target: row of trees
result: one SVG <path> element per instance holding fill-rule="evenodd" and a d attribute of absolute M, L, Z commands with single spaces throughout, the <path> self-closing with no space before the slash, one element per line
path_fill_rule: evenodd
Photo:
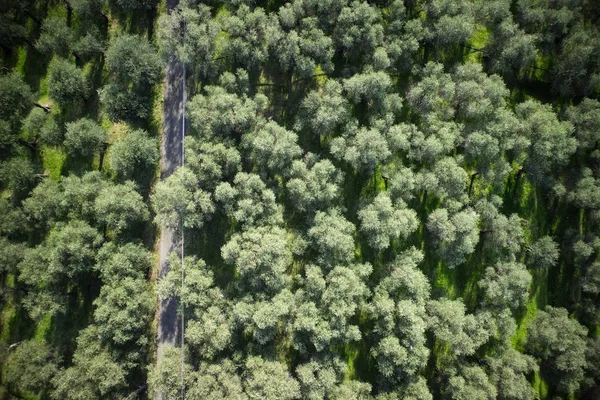
<path fill-rule="evenodd" d="M 156 172 L 159 154 L 156 128 L 149 122 L 156 85 L 162 78 L 163 64 L 142 21 L 152 22 L 157 2 L 74 0 L 59 3 L 33 0 L 24 2 L 4 2 L 0 7 L 0 44 L 2 51 L 2 71 L 0 77 L 0 304 L 7 318 L 0 327 L 3 338 L 0 345 L 2 377 L 0 390 L 9 396 L 66 399 L 122 398 L 146 386 L 147 366 L 153 358 L 151 325 L 157 300 L 150 279 L 154 263 L 151 251 L 153 236 L 148 198 Z"/>

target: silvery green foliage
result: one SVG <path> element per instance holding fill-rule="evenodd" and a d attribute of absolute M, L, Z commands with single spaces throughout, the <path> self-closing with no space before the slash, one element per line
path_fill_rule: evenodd
<path fill-rule="evenodd" d="M 372 271 L 371 264 L 352 264 L 346 267 L 338 266 L 332 269 L 326 275 L 318 266 L 308 266 L 305 271 L 304 290 L 298 292 L 300 306 L 294 309 L 291 330 L 293 347 L 302 353 L 310 352 L 311 347 L 321 352 L 341 343 L 346 344 L 361 339 L 361 333 L 358 326 L 352 323 L 352 318 L 357 315 L 357 312 L 365 307 L 367 298 L 370 292 L 365 282 Z"/>
<path fill-rule="evenodd" d="M 289 16 L 289 9 L 282 8 L 279 12 L 280 30 L 272 29 L 273 34 L 269 39 L 271 53 L 275 55 L 281 70 L 289 74 L 293 74 L 301 78 L 310 78 L 315 72 L 317 65 L 327 72 L 333 72 L 332 58 L 334 54 L 333 41 L 318 26 L 317 17 L 307 17 L 295 21 L 295 16 Z"/>
<path fill-rule="evenodd" d="M 336 48 L 341 48 L 344 59 L 349 65 L 360 65 L 369 60 L 376 48 L 382 45 L 384 36 L 384 31 L 381 21 L 381 14 L 379 9 L 366 2 L 358 1 L 354 1 L 349 5 L 344 7 L 338 15 L 332 37 Z"/>
<path fill-rule="evenodd" d="M 600 85 L 600 73 L 598 73 L 597 60 L 598 55 L 597 44 L 599 38 L 598 31 L 593 29 L 588 29 L 585 23 L 581 22 L 576 26 L 572 27 L 568 35 L 562 42 L 560 51 L 557 55 L 557 62 L 553 70 L 552 78 L 553 76 L 552 88 L 554 93 L 560 96 L 574 98 L 572 97 L 586 96 L 593 97 Z"/>
<path fill-rule="evenodd" d="M 9 355 L 7 361 L 7 367 L 5 371 L 5 378 L 7 383 L 21 392 L 28 392 L 36 394 L 49 389 L 53 377 L 59 373 L 57 363 L 62 360 L 55 354 L 47 344 L 36 340 L 28 340 L 20 343 Z"/>
<path fill-rule="evenodd" d="M 430 294 L 430 285 L 424 274 L 418 270 L 417 266 L 423 259 L 423 254 L 415 248 L 411 248 L 398 256 L 397 260 L 390 266 L 390 274 L 383 279 L 375 289 L 373 298 L 368 307 L 369 313 L 375 322 L 374 331 L 375 343 L 370 352 L 376 360 L 378 371 L 383 381 L 393 386 L 403 382 L 408 382 L 413 375 L 426 364 L 429 354 L 429 350 L 426 346 L 425 332 L 427 328 L 427 316 L 425 307 Z"/>
<path fill-rule="evenodd" d="M 438 45 L 445 46 L 451 46 L 465 43 L 470 37 L 473 31 L 475 22 L 473 12 L 473 4 L 467 0 L 428 0 L 425 5 L 427 17 L 428 35 L 429 40 Z"/>
<path fill-rule="evenodd" d="M 230 359 L 225 359 L 221 361 L 212 363 L 202 363 L 196 372 L 191 374 L 193 381 L 186 390 L 187 398 L 193 398 L 209 400 L 246 400 L 248 397 L 243 391 L 241 379 L 236 370 L 236 365 Z"/>
<path fill-rule="evenodd" d="M 156 213 L 154 220 L 159 226 L 173 228 L 179 227 L 183 218 L 184 227 L 193 228 L 198 228 L 202 227 L 205 221 L 210 220 L 215 210 L 211 194 L 199 188 L 197 179 L 193 172 L 187 167 L 180 167 L 171 175 L 166 179 L 157 183 L 154 193 L 151 198 L 153 208 Z"/>
<path fill-rule="evenodd" d="M 600 209 L 600 179 L 595 178 L 593 171 L 588 168 L 584 168 L 581 172 L 581 176 L 577 182 L 574 190 L 569 193 L 567 197 L 569 200 L 579 207 L 586 209 L 590 209 L 595 210 Z"/>
<path fill-rule="evenodd" d="M 296 209 L 302 212 L 312 213 L 318 210 L 323 210 L 329 208 L 340 198 L 344 174 L 335 167 L 329 159 L 318 160 L 316 156 L 310 153 L 305 156 L 303 160 L 297 160 L 293 161 L 290 174 L 290 178 L 286 184 L 289 194 L 290 199 Z"/>
<path fill-rule="evenodd" d="M 269 54 L 268 50 L 270 41 L 279 29 L 278 23 L 276 17 L 272 14 L 267 15 L 262 7 L 257 7 L 252 10 L 245 4 L 241 4 L 235 13 L 223 18 L 222 24 L 222 28 L 227 34 L 227 40 L 217 40 L 217 46 L 222 46 L 221 54 L 226 60 L 229 63 L 235 67 L 241 67 L 249 71 L 255 71 L 262 62 L 266 61 Z"/>
<path fill-rule="evenodd" d="M 107 228 L 118 234 L 124 231 L 148 220 L 149 218 L 149 212 L 142 196 L 136 190 L 136 185 L 130 181 L 126 181 L 124 184 L 108 185 L 100 191 L 95 203 L 96 214 L 99 221 L 106 224 Z"/>
<path fill-rule="evenodd" d="M 162 73 L 162 63 L 156 51 L 149 41 L 142 36 L 130 34 L 120 34 L 110 45 L 106 53 L 106 61 L 108 70 L 115 75 L 117 81 L 121 83 L 126 82 L 132 82 L 134 86 L 142 84 L 152 85 L 156 83 L 160 80 Z"/>
<path fill-rule="evenodd" d="M 429 316 L 428 324 L 436 339 L 449 345 L 454 357 L 469 355 L 473 355 L 479 347 L 486 343 L 492 334 L 488 313 L 475 314 L 466 314 L 466 308 L 463 302 L 459 300 L 451 300 L 443 298 L 439 300 L 432 300 L 427 303 L 427 312 Z"/>
<path fill-rule="evenodd" d="M 574 393 L 579 387 L 584 375 L 587 328 L 583 327 L 577 320 L 569 318 L 567 309 L 547 306 L 545 311 L 539 311 L 532 322 L 528 326 L 526 349 L 528 353 L 541 359 L 541 371 L 555 378 L 550 384 L 564 394 Z"/>
<path fill-rule="evenodd" d="M 537 47 L 539 40 L 539 35 L 526 33 L 519 25 L 512 21 L 512 17 L 505 19 L 500 22 L 495 24 L 491 41 L 487 48 L 491 54 L 492 61 L 491 66 L 493 71 L 501 74 L 505 77 L 511 77 L 518 76 L 525 73 L 528 67 L 533 66 L 539 53 Z"/>
<path fill-rule="evenodd" d="M 497 390 L 482 367 L 466 363 L 457 368 L 453 368 L 446 372 L 448 383 L 442 390 L 449 398 L 458 399 L 494 400 L 497 396 Z"/>
<path fill-rule="evenodd" d="M 169 272 L 158 282 L 157 291 L 158 296 L 161 301 L 173 298 L 184 299 L 186 308 L 191 315 L 200 314 L 214 304 L 220 304 L 223 300 L 223 294 L 219 288 L 215 285 L 213 278 L 213 273 L 209 266 L 201 259 L 193 257 L 185 257 L 184 261 L 185 271 L 185 277 L 184 286 L 181 285 L 181 272 L 182 266 L 180 257 L 175 253 L 170 253 L 168 259 L 170 267 Z"/>
<path fill-rule="evenodd" d="M 578 106 L 572 106 L 567 109 L 567 116 L 569 120 L 575 127 L 575 135 L 577 138 L 577 144 L 580 149 L 593 149 L 600 139 L 600 101 L 593 99 L 585 98 Z"/>
<path fill-rule="evenodd" d="M 273 175 L 288 176 L 292 162 L 301 155 L 302 150 L 297 143 L 298 135 L 292 131 L 286 129 L 273 121 L 259 122 L 255 129 L 243 136 L 241 145 L 248 153 L 248 161 L 256 166 L 262 171 L 267 171 Z"/>
<path fill-rule="evenodd" d="M 193 348 L 204 358 L 211 360 L 221 351 L 225 349 L 229 346 L 231 339 L 231 331 L 230 322 L 227 314 L 218 306 L 212 305 L 202 312 L 198 312 L 196 316 L 188 322 L 185 333 L 186 337 L 186 343 Z"/>
<path fill-rule="evenodd" d="M 119 362 L 116 352 L 111 351 L 99 338 L 98 325 L 92 324 L 80 332 L 77 338 L 77 345 L 73 356 L 72 365 L 62 371 L 52 381 L 53 386 L 52 399 L 74 398 L 95 399 L 111 395 L 126 395 L 128 371 L 126 367 L 127 363 Z"/>
<path fill-rule="evenodd" d="M 341 400 L 343 399 L 356 400 L 371 399 L 371 392 L 372 388 L 371 384 L 357 380 L 345 380 L 335 387 L 332 391 L 330 395 L 331 399 Z"/>
<path fill-rule="evenodd" d="M 64 57 L 68 56 L 69 48 L 74 40 L 74 33 L 68 25 L 67 27 L 66 19 L 58 15 L 56 16 L 50 16 L 43 21 L 41 28 L 41 32 L 39 37 L 35 44 L 36 49 L 41 52 L 47 54 L 57 54 Z"/>
<path fill-rule="evenodd" d="M 316 213 L 312 227 L 308 231 L 308 236 L 311 241 L 312 248 L 317 252 L 319 263 L 330 268 L 336 265 L 344 265 L 351 261 L 354 257 L 355 245 L 353 236 L 355 232 L 355 226 L 350 222 L 344 218 L 339 209 L 333 208 L 325 212 L 319 211 Z"/>
<path fill-rule="evenodd" d="M 90 157 L 99 152 L 107 140 L 107 134 L 104 128 L 103 128 L 95 122 L 87 118 L 83 118 L 73 122 L 67 123 L 64 144 L 70 155 L 77 157 Z"/>
<path fill-rule="evenodd" d="M 259 356 L 251 356 L 246 360 L 245 367 L 245 371 L 243 377 L 243 385 L 245 392 L 249 399 L 254 400 L 292 400 L 301 398 L 300 385 L 289 373 L 286 365 L 278 361 L 266 360 Z"/>
<path fill-rule="evenodd" d="M 378 250 L 383 250 L 389 247 L 393 240 L 404 239 L 416 230 L 418 226 L 417 214 L 414 210 L 407 208 L 403 201 L 393 204 L 388 192 L 380 192 L 372 202 L 358 211 L 358 217 L 361 222 L 361 230 L 366 235 L 370 246 Z"/>
<path fill-rule="evenodd" d="M 476 246 L 479 241 L 479 231 L 478 226 L 479 220 L 479 216 L 474 210 L 470 208 L 451 214 L 445 208 L 440 208 L 433 211 L 428 217 L 427 228 L 433 237 L 437 253 L 451 268 L 461 264 L 466 261 L 466 257 L 474 251 Z"/>
<path fill-rule="evenodd" d="M 55 57 L 50 63 L 48 67 L 48 92 L 51 98 L 55 100 L 60 107 L 65 108 L 70 105 L 83 101 L 87 97 L 89 89 L 88 83 L 82 70 L 72 63 L 65 59 Z"/>
<path fill-rule="evenodd" d="M 215 40 L 220 30 L 219 24 L 211 18 L 211 7 L 201 3 L 196 5 L 186 1 L 181 3 L 173 10 L 160 16 L 158 20 L 159 28 L 157 34 L 158 41 L 161 54 L 165 60 L 175 59 L 185 63 L 186 67 L 201 76 L 205 75 L 209 70 L 215 49 Z M 184 19 L 185 21 L 185 41 L 182 40 L 182 32 Z"/>
<path fill-rule="evenodd" d="M 343 82 L 343 86 L 349 100 L 355 105 L 361 104 L 366 105 L 369 110 L 380 111 L 384 108 L 387 95 L 390 90 L 392 85 L 392 81 L 389 75 L 381 71 L 376 72 L 370 71 L 366 71 L 363 73 L 354 75 Z"/>
<path fill-rule="evenodd" d="M 482 237 L 483 241 L 485 247 L 502 258 L 511 261 L 515 259 L 516 254 L 520 252 L 525 241 L 524 233 L 522 225 L 522 220 L 517 213 L 507 216 L 497 210 L 502 204 L 502 199 L 496 196 L 492 196 L 491 202 L 484 198 L 479 200 L 474 206 L 476 210 L 481 217 L 481 229 L 484 233 Z"/>
<path fill-rule="evenodd" d="M 144 277 L 133 278 L 128 276 L 118 282 L 112 281 L 102 286 L 99 296 L 94 302 L 95 307 L 94 314 L 94 321 L 97 326 L 99 337 L 111 343 L 115 346 L 128 346 L 132 345 L 145 346 L 148 340 L 147 332 L 151 321 L 155 305 L 154 298 Z"/>
<path fill-rule="evenodd" d="M 328 397 L 338 384 L 343 381 L 347 365 L 339 356 L 323 356 L 321 357 L 314 357 L 308 362 L 299 365 L 296 369 L 296 375 L 300 383 L 302 398 L 309 400 L 320 400 Z"/>
<path fill-rule="evenodd" d="M 131 180 L 143 174 L 143 171 L 154 171 L 158 162 L 159 157 L 159 153 L 156 140 L 148 135 L 148 133 L 140 129 L 136 129 L 128 132 L 119 140 L 112 144 L 110 154 L 110 164 L 118 179 L 125 180 Z"/>
<path fill-rule="evenodd" d="M 428 62 L 421 72 L 422 79 L 408 91 L 406 98 L 409 104 L 419 116 L 424 117 L 430 115 L 442 120 L 446 121 L 452 118 L 454 114 L 453 104 L 455 91 L 455 85 L 450 74 L 445 73 L 442 64 L 432 62 Z"/>
<path fill-rule="evenodd" d="M 527 250 L 528 251 L 529 263 L 531 267 L 547 269 L 556 265 L 560 255 L 558 244 L 549 236 L 545 236 L 538 239 L 529 246 Z"/>
<path fill-rule="evenodd" d="M 455 157 L 445 157 L 440 159 L 430 168 L 425 168 L 418 173 L 415 178 L 417 186 L 422 190 L 430 192 L 444 202 L 443 204 L 449 208 L 454 209 L 459 208 L 469 200 L 466 191 L 468 179 L 467 172 L 458 164 L 462 161 L 462 157 L 459 156 Z"/>
<path fill-rule="evenodd" d="M 594 295 L 600 294 L 600 262 L 593 262 L 593 264 L 586 268 L 582 284 L 582 290 L 587 293 Z"/>
<path fill-rule="evenodd" d="M 372 173 L 376 166 L 387 161 L 392 154 L 388 146 L 388 143 L 384 134 L 376 128 L 369 129 L 352 124 L 348 126 L 342 136 L 332 139 L 330 143 L 330 152 L 336 159 L 343 160 L 350 164 L 354 169 L 362 173 Z"/>
<path fill-rule="evenodd" d="M 478 283 L 484 294 L 485 301 L 487 304 L 501 308 L 507 307 L 514 310 L 525 305 L 529 297 L 529 287 L 532 281 L 531 275 L 523 264 L 515 262 L 501 262 L 492 267 L 486 268 L 483 278 Z"/>
<path fill-rule="evenodd" d="M 573 137 L 574 127 L 570 122 L 559 120 L 549 104 L 543 104 L 532 100 L 528 100 L 516 106 L 516 115 L 523 124 L 523 135 L 530 141 L 526 150 L 527 156 L 524 165 L 529 177 L 534 183 L 545 186 L 550 186 L 554 181 L 555 172 L 568 163 L 571 156 L 577 149 L 577 140 Z"/>
<path fill-rule="evenodd" d="M 413 125 L 408 128 L 410 144 L 408 155 L 409 160 L 421 164 L 432 165 L 439 159 L 446 155 L 449 155 L 455 148 L 462 135 L 463 126 L 452 121 L 441 121 L 434 116 L 432 118 L 427 117 L 425 123 L 419 128 Z"/>
<path fill-rule="evenodd" d="M 546 46 L 555 46 L 567 33 L 570 27 L 575 24 L 580 17 L 581 9 L 581 2 L 578 0 L 573 1 L 565 0 L 552 1 L 546 0 L 518 0 L 516 11 L 517 22 L 530 32 L 540 34 L 540 38 Z"/>
<path fill-rule="evenodd" d="M 412 200 L 415 196 L 415 192 L 417 185 L 415 174 L 411 168 L 403 166 L 400 166 L 395 169 L 386 168 L 382 169 L 382 173 L 388 178 L 388 188 L 391 197 L 394 201 L 401 200 L 406 202 Z"/>
<path fill-rule="evenodd" d="M 347 122 L 350 118 L 349 103 L 346 98 L 342 95 L 342 85 L 335 80 L 327 79 L 322 90 L 309 92 L 304 99 L 298 111 L 297 119 L 295 123 L 295 129 L 299 131 L 307 131 L 311 134 L 318 136 L 326 137 L 335 135 L 337 130 Z"/>
<path fill-rule="evenodd" d="M 106 242 L 99 251 L 94 268 L 100 272 L 100 276 L 103 282 L 110 283 L 128 277 L 135 279 L 143 279 L 149 271 L 152 265 L 151 255 L 142 245 L 130 243 L 120 246 L 115 245 L 114 242 Z"/>
<path fill-rule="evenodd" d="M 534 358 L 509 347 L 502 349 L 500 354 L 493 357 L 488 357 L 487 360 L 490 370 L 490 379 L 496 386 L 499 399 L 532 400 L 537 394 L 526 377 L 533 372 L 540 370 Z"/>
<path fill-rule="evenodd" d="M 222 183 L 217 186 L 215 190 L 215 199 L 222 204 L 227 215 L 234 218 L 244 229 L 256 226 L 265 226 L 278 225 L 282 223 L 282 214 L 281 210 L 276 202 L 275 196 L 272 190 L 267 188 L 265 184 L 258 175 L 239 172 L 235 177 L 232 185 L 227 182 Z"/>
<path fill-rule="evenodd" d="M 252 291 L 261 292 L 276 293 L 284 287 L 288 278 L 286 272 L 292 261 L 292 255 L 288 240 L 286 231 L 280 228 L 271 226 L 264 226 L 260 227 L 252 227 L 241 233 L 236 233 L 221 249 L 222 257 L 227 264 L 234 265 L 238 274 L 249 286 Z"/>
<path fill-rule="evenodd" d="M 506 107 L 506 102 L 510 94 L 500 76 L 496 75 L 488 75 L 484 73 L 480 64 L 470 63 L 458 65 L 453 75 L 455 83 L 455 92 L 454 101 L 458 119 L 470 126 L 485 127 L 486 122 L 494 118 L 495 110 Z"/>
<path fill-rule="evenodd" d="M 215 143 L 197 139 L 192 136 L 186 136 L 185 141 L 185 159 L 186 167 L 193 171 L 197 178 L 200 186 L 209 190 L 213 190 L 220 182 L 232 180 L 236 174 L 241 168 L 241 157 L 239 152 L 235 147 L 231 147 L 223 143 Z"/>
<path fill-rule="evenodd" d="M 403 0 L 394 0 L 390 6 L 390 13 L 386 16 L 388 20 L 385 28 L 384 43 L 384 47 L 391 63 L 391 67 L 401 72 L 405 72 L 409 71 L 413 64 L 413 57 L 418 51 L 421 43 L 425 38 L 426 30 L 421 19 L 409 19 L 407 15 L 405 6 Z"/>
<path fill-rule="evenodd" d="M 223 138 L 238 137 L 250 130 L 256 120 L 259 106 L 265 99 L 263 95 L 258 95 L 254 100 L 245 96 L 241 97 L 233 93 L 229 93 L 223 88 L 219 86 L 206 86 L 204 89 L 205 94 L 198 94 L 191 99 L 188 103 L 186 112 L 190 120 L 191 127 L 203 137 L 206 138 L 218 137 Z M 258 104 L 255 100 L 259 100 Z"/>

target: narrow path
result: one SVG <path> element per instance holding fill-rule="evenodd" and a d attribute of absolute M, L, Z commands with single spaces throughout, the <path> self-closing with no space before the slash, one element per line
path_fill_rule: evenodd
<path fill-rule="evenodd" d="M 182 148 L 183 98 L 183 68 L 178 62 L 172 61 L 167 64 L 165 75 L 167 80 L 164 86 L 163 121 L 163 131 L 160 149 L 160 180 L 164 179 L 171 175 L 182 162 Z M 161 363 L 165 345 L 174 345 L 178 343 L 180 338 L 178 311 L 178 303 L 175 298 L 160 302 L 158 309 L 157 342 L 157 364 Z M 158 251 L 159 257 L 159 278 L 164 277 L 168 272 L 170 267 L 167 261 L 167 257 L 171 252 L 180 250 L 180 232 L 170 229 L 161 228 Z M 178 5 L 178 0 L 167 0 L 167 7 L 169 12 Z"/>

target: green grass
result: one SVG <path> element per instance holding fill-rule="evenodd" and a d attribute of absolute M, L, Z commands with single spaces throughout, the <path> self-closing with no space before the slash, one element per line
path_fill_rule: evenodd
<path fill-rule="evenodd" d="M 52 324 L 52 314 L 48 313 L 41 320 L 36 327 L 34 339 L 38 341 L 44 342 L 47 335 L 51 332 Z"/>
<path fill-rule="evenodd" d="M 539 287 L 534 294 L 530 298 L 525 307 L 524 315 L 521 319 L 515 334 L 511 339 L 512 344 L 514 348 L 520 351 L 524 351 L 527 333 L 527 327 L 530 322 L 536 315 L 538 311 L 538 298 L 540 291 Z"/>
<path fill-rule="evenodd" d="M 535 372 L 533 381 L 532 385 L 535 391 L 537 392 L 538 398 L 543 399 L 547 398 L 549 389 L 547 384 L 542 377 L 541 377 L 539 372 Z"/>
<path fill-rule="evenodd" d="M 467 43 L 467 46 L 471 47 L 475 49 L 484 49 L 488 44 L 490 40 L 490 32 L 488 28 L 484 25 L 476 24 L 472 36 Z M 468 53 L 464 61 L 474 63 L 482 63 L 483 57 L 483 53 L 467 49 Z"/>
<path fill-rule="evenodd" d="M 344 351 L 346 356 L 347 368 L 345 378 L 345 380 L 352 380 L 357 378 L 357 372 L 356 363 L 359 357 L 360 350 L 357 344 L 352 343 L 345 346 Z"/>
<path fill-rule="evenodd" d="M 55 180 L 59 180 L 62 174 L 62 169 L 67 157 L 66 153 L 62 149 L 55 147 L 45 147 L 42 151 L 42 161 L 44 169 L 48 175 L 49 178 Z"/>

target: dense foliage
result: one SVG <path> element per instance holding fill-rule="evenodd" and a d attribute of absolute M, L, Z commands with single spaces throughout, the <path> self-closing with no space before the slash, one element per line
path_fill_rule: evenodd
<path fill-rule="evenodd" d="M 2 383 L 9 393 L 47 398 L 118 398 L 141 393 L 179 399 L 182 382 L 189 399 L 512 399 L 600 397 L 600 26 L 600 6 L 593 0 L 406 0 L 182 1 L 171 11 L 152 1 L 68 0 L 67 5 L 32 1 L 2 5 L 0 25 L 3 71 L 0 80 L 0 260 L 2 320 Z M 158 158 L 154 101 L 165 64 L 185 63 L 188 80 L 186 163 L 167 178 L 154 182 Z M 159 363 L 155 363 L 152 318 L 157 302 L 173 298 L 185 305 L 185 360 L 177 348 L 167 346 Z M 185 232 L 185 283 L 181 286 L 182 259 L 171 253 L 169 274 L 158 280 L 151 271 L 154 228 Z"/>

